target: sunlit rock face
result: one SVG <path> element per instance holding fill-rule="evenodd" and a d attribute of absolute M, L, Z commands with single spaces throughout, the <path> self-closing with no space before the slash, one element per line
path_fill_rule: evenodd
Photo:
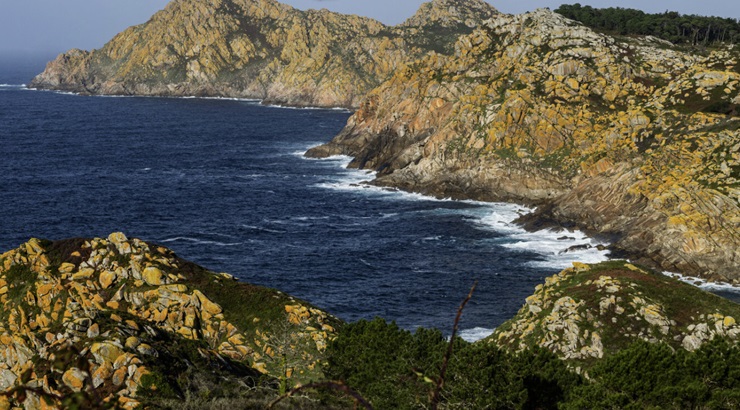
<path fill-rule="evenodd" d="M 528 220 L 533 226 L 554 225 L 577 226 L 593 233 L 608 235 L 617 249 L 642 262 L 663 269 L 723 280 L 740 281 L 740 123 L 737 106 L 740 96 L 740 72 L 737 48 L 725 47 L 701 55 L 646 39 L 619 39 L 600 34 L 546 9 L 525 14 L 495 16 L 456 44 L 454 56 L 431 55 L 400 71 L 369 94 L 341 134 L 329 143 L 308 152 L 308 156 L 354 155 L 353 166 L 379 170 L 377 183 L 444 197 L 512 201 L 541 205 L 536 216 Z"/>
<path fill-rule="evenodd" d="M 214 273 L 178 258 L 168 249 L 115 233 L 106 238 L 80 239 L 52 242 L 34 239 L 0 256 L 0 386 L 5 395 L 0 397 L 0 405 L 12 406 L 43 401 L 51 408 L 65 408 L 64 398 L 81 391 L 85 400 L 123 408 L 136 408 L 150 394 L 173 394 L 172 386 L 179 377 L 210 378 L 242 388 L 262 376 L 289 379 L 291 384 L 302 383 L 322 377 L 320 363 L 329 341 L 335 337 L 338 319 L 280 292 L 236 282 L 231 275 Z"/>
<path fill-rule="evenodd" d="M 399 68 L 430 52 L 449 53 L 460 35 L 469 33 L 486 19 L 498 14 L 495 9 L 483 1 L 462 1 L 436 0 L 424 5 L 421 12 L 400 26 L 390 27 L 372 19 L 320 10 L 301 11 L 271 0 L 175 0 L 144 24 L 130 28 L 119 34 L 101 49 L 92 51 L 72 50 L 59 56 L 32 83 L 32 87 L 92 94 L 186 96 L 218 96 L 262 99 L 266 102 L 298 106 L 357 107 L 364 96 Z"/>

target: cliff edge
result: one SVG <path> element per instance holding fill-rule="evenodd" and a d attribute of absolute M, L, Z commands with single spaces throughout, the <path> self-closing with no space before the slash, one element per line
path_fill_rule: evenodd
<path fill-rule="evenodd" d="M 355 157 L 350 166 L 378 170 L 378 177 L 373 183 L 443 197 L 516 202 L 539 206 L 535 215 L 522 221 L 533 227 L 575 227 L 610 238 L 619 253 L 656 268 L 727 281 L 740 282 L 740 70 L 740 49 L 730 46 L 700 53 L 667 45 L 649 38 L 618 38 L 602 35 L 546 9 L 520 15 L 497 15 L 457 43 L 452 56 L 433 54 L 399 71 L 368 95 L 342 132 L 329 143 L 308 151 L 307 156 L 320 157 L 342 154 Z"/>

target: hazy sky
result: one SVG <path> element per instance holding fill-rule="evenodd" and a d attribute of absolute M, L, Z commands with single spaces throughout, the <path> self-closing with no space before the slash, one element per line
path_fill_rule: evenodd
<path fill-rule="evenodd" d="M 114 35 L 129 26 L 146 22 L 152 14 L 166 5 L 169 0 L 0 0 L 0 54 L 13 51 L 26 52 L 58 53 L 71 48 L 91 49 L 100 47 Z M 674 10 L 686 14 L 716 15 L 724 17 L 740 18 L 740 0 L 626 0 L 620 1 L 598 0 L 489 0 L 500 11 L 508 13 L 519 13 L 542 7 L 556 8 L 561 4 L 578 2 L 596 7 L 616 6 L 641 9 L 650 12 L 662 12 L 666 10 Z M 387 24 L 398 24 L 414 13 L 423 0 L 284 0 L 284 2 L 301 9 L 314 8 L 327 8 L 338 12 L 358 14 L 378 19 Z"/>

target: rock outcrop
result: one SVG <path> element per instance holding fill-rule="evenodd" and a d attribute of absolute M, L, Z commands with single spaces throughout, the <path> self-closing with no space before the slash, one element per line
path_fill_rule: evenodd
<path fill-rule="evenodd" d="M 523 15 L 497 15 L 457 43 L 453 56 L 433 54 L 403 69 L 368 95 L 342 132 L 332 142 L 308 151 L 307 156 L 320 157 L 341 154 L 355 157 L 350 166 L 380 171 L 374 183 L 444 197 L 521 202 L 539 206 L 538 214 L 528 220 L 530 227 L 554 225 L 579 228 L 610 238 L 621 253 L 660 269 L 727 281 L 740 281 L 740 70 L 740 50 L 730 46 L 701 54 L 645 39 L 615 38 L 600 34 L 546 9 Z"/>
<path fill-rule="evenodd" d="M 400 67 L 431 51 L 449 54 L 459 35 L 469 33 L 484 20 L 496 14 L 496 10 L 484 1 L 435 0 L 421 7 L 424 11 L 398 27 L 390 27 L 372 19 L 320 10 L 301 11 L 273 0 L 175 0 L 143 25 L 132 27 L 119 34 L 102 48 L 94 51 L 71 50 L 49 63 L 45 71 L 32 81 L 30 87 L 90 94 L 176 96 L 216 96 L 260 99 L 266 102 L 298 106 L 356 107 L 364 96 Z"/>
<path fill-rule="evenodd" d="M 182 397 L 181 380 L 213 379 L 213 385 L 234 385 L 235 392 L 254 385 L 261 379 L 275 380 L 288 386 L 322 378 L 322 358 L 327 342 L 334 337 L 338 319 L 278 291 L 238 283 L 228 274 L 216 274 L 178 258 L 170 250 L 116 233 L 105 239 L 71 240 L 51 242 L 34 239 L 0 256 L 0 392 L 0 407 L 51 408 L 66 407 L 68 399 L 76 393 L 82 394 L 82 408 L 102 403 L 123 408 L 135 408 L 152 395 Z"/>
<path fill-rule="evenodd" d="M 739 305 L 679 281 L 625 262 L 614 261 L 595 265 L 574 263 L 574 267 L 546 279 L 545 283 L 537 286 L 534 294 L 526 299 L 526 303 L 514 318 L 501 325 L 486 341 L 517 351 L 538 346 L 549 350 L 566 360 L 576 363 L 587 363 L 617 352 L 638 340 L 666 343 L 677 349 L 696 350 L 704 343 L 717 337 L 724 337 L 736 341 L 740 341 L 740 327 L 736 320 L 740 314 Z"/>

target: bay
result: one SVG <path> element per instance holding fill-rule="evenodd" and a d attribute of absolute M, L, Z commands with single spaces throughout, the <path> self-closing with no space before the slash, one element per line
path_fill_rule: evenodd
<path fill-rule="evenodd" d="M 245 282 L 272 287 L 313 303 L 347 321 L 380 316 L 411 330 L 422 325 L 450 331 L 457 307 L 477 280 L 478 288 L 462 319 L 467 339 L 480 338 L 516 313 L 535 286 L 573 261 L 594 262 L 606 259 L 605 253 L 594 250 L 563 252 L 573 245 L 598 244 L 580 233 L 525 232 L 509 222 L 528 210 L 514 205 L 442 200 L 363 186 L 359 183 L 373 178 L 369 172 L 343 169 L 349 159 L 308 160 L 301 156 L 308 148 L 326 142 L 340 131 L 350 114 L 342 110 L 268 108 L 254 101 L 125 97 L 91 97 L 29 90 L 22 86 L 44 67 L 41 61 L 0 65 L 0 239 L 0 249 L 8 251 L 34 236 L 49 239 L 102 236 L 116 231 L 169 247 L 180 256 L 218 272 L 229 272 Z"/>

